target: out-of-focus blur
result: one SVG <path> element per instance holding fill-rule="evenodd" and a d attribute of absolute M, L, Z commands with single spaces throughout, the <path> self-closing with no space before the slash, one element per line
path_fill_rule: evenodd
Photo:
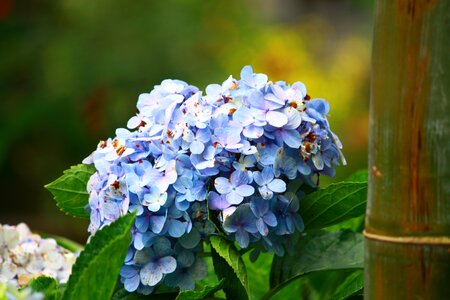
<path fill-rule="evenodd" d="M 166 78 L 181 79 L 203 90 L 208 83 L 220 83 L 232 74 L 237 78 L 243 65 L 251 64 L 256 72 L 268 73 L 270 80 L 301 81 L 305 83 L 311 96 L 325 98 L 331 103 L 330 124 L 343 143 L 348 166 L 337 168 L 337 177 L 331 180 L 323 180 L 323 184 L 341 180 L 354 171 L 366 167 L 369 85 L 369 68 L 371 44 L 373 0 L 302 0 L 264 1 L 252 0 L 212 1 L 190 0 L 142 1 L 76 0 L 58 1 L 0 0 L 0 186 L 1 196 L 0 223 L 16 224 L 24 221 L 33 229 L 66 236 L 83 242 L 87 236 L 87 221 L 73 219 L 59 212 L 50 194 L 43 186 L 61 175 L 64 170 L 78 163 L 92 151 L 100 140 L 114 135 L 115 128 L 125 126 L 127 120 L 136 112 L 135 105 L 139 94 L 150 90 Z"/>

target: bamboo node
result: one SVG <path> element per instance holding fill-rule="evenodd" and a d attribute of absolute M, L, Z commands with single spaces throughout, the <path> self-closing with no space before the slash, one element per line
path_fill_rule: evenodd
<path fill-rule="evenodd" d="M 372 233 L 370 233 L 365 230 L 364 229 L 363 234 L 366 238 L 373 240 L 393 243 L 404 244 L 430 245 L 450 246 L 450 236 L 389 236 Z"/>

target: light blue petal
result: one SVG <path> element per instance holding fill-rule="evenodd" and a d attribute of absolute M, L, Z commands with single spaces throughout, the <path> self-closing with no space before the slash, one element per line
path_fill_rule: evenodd
<path fill-rule="evenodd" d="M 271 191 L 267 186 L 268 185 L 265 185 L 261 187 L 260 186 L 259 191 L 260 193 L 262 198 L 265 199 L 270 199 L 274 196 L 273 195 L 272 189 Z"/>
<path fill-rule="evenodd" d="M 166 221 L 166 217 L 164 216 L 160 216 L 156 215 L 150 217 L 150 228 L 153 232 L 157 234 L 161 232 L 163 228 Z"/>
<path fill-rule="evenodd" d="M 142 233 L 147 231 L 149 226 L 149 218 L 148 216 L 144 216 L 142 217 L 137 217 L 135 221 L 135 227 Z"/>
<path fill-rule="evenodd" d="M 247 197 L 253 195 L 255 191 L 253 187 L 249 185 L 241 185 L 236 188 L 236 193 L 244 197 Z"/>
<path fill-rule="evenodd" d="M 204 150 L 204 144 L 199 141 L 195 141 L 190 144 L 190 149 L 192 154 L 201 154 Z"/>
<path fill-rule="evenodd" d="M 140 283 L 140 278 L 138 274 L 136 274 L 136 275 L 130 278 L 126 278 L 124 281 L 124 287 L 128 292 L 132 292 L 136 291 Z"/>
<path fill-rule="evenodd" d="M 215 210 L 222 210 L 229 207 L 231 205 L 226 199 L 226 197 L 218 195 L 218 194 L 214 192 L 210 192 L 209 194 L 208 201 L 208 205 L 210 209 Z"/>
<path fill-rule="evenodd" d="M 130 278 L 138 274 L 138 270 L 134 267 L 125 265 L 121 268 L 120 273 L 120 275 L 125 278 Z"/>
<path fill-rule="evenodd" d="M 271 167 L 265 167 L 261 173 L 262 177 L 263 184 L 260 185 L 267 184 L 272 181 L 274 177 L 273 170 Z"/>
<path fill-rule="evenodd" d="M 279 128 L 280 128 L 287 124 L 288 123 L 288 119 L 286 115 L 280 112 L 274 111 L 269 111 L 266 115 L 266 119 L 268 123 L 274 127 Z"/>
<path fill-rule="evenodd" d="M 185 223 L 178 220 L 171 220 L 167 223 L 168 225 L 168 227 L 169 235 L 175 238 L 178 238 L 182 236 L 186 231 L 186 225 Z"/>
<path fill-rule="evenodd" d="M 243 135 L 248 138 L 255 139 L 259 138 L 262 136 L 263 136 L 264 131 L 263 127 L 256 126 L 252 125 L 247 125 L 249 126 L 244 127 L 243 131 Z"/>
<path fill-rule="evenodd" d="M 142 250 L 144 248 L 144 244 L 142 238 L 142 234 L 138 232 L 136 232 L 133 237 L 133 244 L 136 250 Z"/>
<path fill-rule="evenodd" d="M 275 179 L 268 184 L 268 188 L 274 192 L 281 193 L 285 191 L 286 191 L 286 184 L 283 180 L 279 179 Z"/>
<path fill-rule="evenodd" d="M 302 140 L 299 132 L 295 130 L 284 130 L 281 132 L 281 136 L 283 140 L 289 147 L 297 149 L 300 147 Z"/>
<path fill-rule="evenodd" d="M 158 260 L 158 265 L 162 273 L 167 274 L 174 272 L 177 266 L 177 262 L 176 259 L 170 256 L 166 256 Z"/>
<path fill-rule="evenodd" d="M 242 70 L 241 71 L 240 75 L 242 80 L 248 81 L 252 79 L 253 74 L 253 70 L 251 66 L 244 66 Z"/>
<path fill-rule="evenodd" d="M 233 120 L 240 123 L 242 126 L 246 126 L 251 124 L 253 122 L 253 118 L 248 108 L 244 106 L 242 106 L 233 113 Z"/>
<path fill-rule="evenodd" d="M 233 205 L 237 205 L 241 203 L 243 200 L 243 196 L 242 196 L 235 191 L 232 191 L 226 195 L 226 198 L 227 202 Z"/>
<path fill-rule="evenodd" d="M 140 272 L 140 276 L 142 284 L 149 286 L 154 286 L 158 283 L 160 282 L 163 277 L 163 274 L 160 269 L 156 263 L 150 262 L 143 267 Z"/>
<path fill-rule="evenodd" d="M 263 219 L 266 224 L 272 227 L 276 227 L 278 222 L 277 221 L 276 216 L 272 213 L 274 212 L 269 211 L 264 215 Z"/>
<path fill-rule="evenodd" d="M 223 177 L 219 177 L 215 179 L 214 185 L 217 191 L 221 194 L 228 194 L 232 189 L 232 187 L 228 179 Z"/>

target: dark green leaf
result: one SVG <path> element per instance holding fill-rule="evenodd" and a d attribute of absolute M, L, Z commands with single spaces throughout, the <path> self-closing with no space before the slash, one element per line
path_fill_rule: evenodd
<path fill-rule="evenodd" d="M 204 286 L 202 290 L 200 291 L 181 291 L 177 297 L 176 296 L 176 300 L 199 300 L 203 299 L 208 296 L 213 294 L 222 288 L 222 287 L 224 280 L 223 278 L 217 285 L 213 286 Z"/>
<path fill-rule="evenodd" d="M 116 291 L 111 299 L 112 300 L 144 300 L 148 299 L 157 300 L 173 300 L 177 297 L 178 293 L 171 293 L 173 292 L 167 293 L 161 293 L 159 294 L 155 292 L 153 292 L 150 296 L 137 293 L 138 292 L 133 292 L 131 293 L 127 291 L 123 288 L 121 288 Z"/>
<path fill-rule="evenodd" d="M 41 276 L 30 281 L 29 286 L 35 291 L 42 292 L 44 295 L 46 300 L 57 300 L 61 299 L 61 294 L 59 289 L 58 284 L 55 279 L 51 277 Z"/>
<path fill-rule="evenodd" d="M 363 289 L 364 285 L 364 270 L 357 270 L 349 275 L 339 286 L 336 290 L 336 291 L 332 298 L 334 300 L 342 300 L 359 293 Z"/>
<path fill-rule="evenodd" d="M 224 238 L 217 236 L 213 236 L 210 238 L 211 244 L 211 250 L 213 261 L 215 271 L 219 279 L 225 278 L 223 289 L 228 299 L 248 299 L 248 285 L 247 272 L 243 261 L 238 251 L 232 243 Z"/>
<path fill-rule="evenodd" d="M 69 169 L 65 171 L 63 175 L 51 183 L 50 183 L 45 186 L 53 195 L 57 203 L 57 205 L 62 211 L 71 216 L 83 218 L 89 218 L 89 215 L 85 208 L 88 203 L 89 196 L 87 190 L 87 183 L 90 177 L 95 171 L 95 166 L 80 164 L 76 166 L 73 166 Z"/>
<path fill-rule="evenodd" d="M 135 292 L 131 293 L 127 291 L 123 288 L 121 288 L 116 291 L 111 299 L 112 300 L 143 300 L 148 299 L 148 296 Z"/>
<path fill-rule="evenodd" d="M 282 257 L 275 256 L 272 265 L 270 280 L 270 285 L 272 290 L 268 293 L 272 295 L 286 284 L 295 279 L 311 272 L 318 271 L 348 269 L 359 268 L 363 267 L 364 240 L 362 235 L 348 230 L 335 232 L 319 231 L 305 233 L 296 235 L 293 240 L 293 245 L 294 251 L 287 253 Z"/>
<path fill-rule="evenodd" d="M 363 173 L 359 172 L 348 179 L 352 181 L 345 181 L 334 184 L 307 195 L 301 202 L 299 212 L 304 222 L 306 230 L 321 229 L 364 214 L 365 210 L 367 194 L 367 172 Z"/>
<path fill-rule="evenodd" d="M 110 299 L 114 291 L 118 276 L 131 240 L 130 230 L 135 218 L 135 214 L 127 214 L 99 231 L 93 236 L 74 264 L 63 298 L 65 300 L 90 299 L 103 300 Z"/>

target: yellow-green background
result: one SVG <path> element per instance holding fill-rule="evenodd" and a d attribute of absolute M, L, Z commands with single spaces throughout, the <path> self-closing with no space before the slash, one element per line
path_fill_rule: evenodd
<path fill-rule="evenodd" d="M 67 236 L 83 242 L 87 236 L 87 222 L 73 219 L 60 213 L 43 185 L 53 180 L 71 165 L 77 164 L 95 148 L 98 141 L 113 135 L 115 127 L 123 127 L 134 112 L 138 93 L 147 92 L 165 78 L 182 79 L 202 89 L 209 83 L 220 83 L 232 74 L 237 78 L 243 65 L 252 64 L 256 72 L 268 73 L 271 80 L 304 81 L 311 97 L 324 97 L 331 103 L 330 124 L 343 142 L 348 165 L 338 168 L 336 180 L 341 180 L 355 170 L 366 167 L 370 57 L 373 7 L 373 0 L 250 0 L 210 1 L 190 0 L 168 1 L 70 0 L 60 1 L 0 0 L 0 190 L 1 196 L 0 223 L 14 224 L 24 220 L 34 229 Z M 331 180 L 322 180 L 325 185 Z"/>

